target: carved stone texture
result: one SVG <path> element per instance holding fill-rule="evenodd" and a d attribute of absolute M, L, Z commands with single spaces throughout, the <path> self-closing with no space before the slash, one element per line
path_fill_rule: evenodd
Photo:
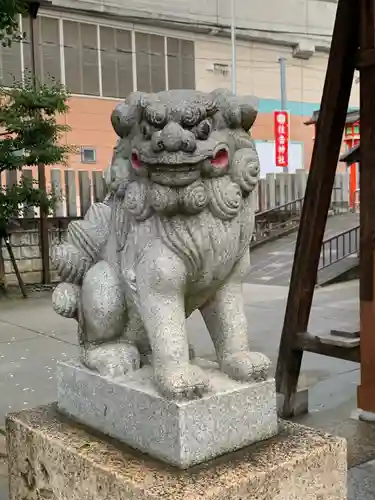
<path fill-rule="evenodd" d="M 251 446 L 183 472 L 123 446 L 119 447 L 94 435 L 62 418 L 50 407 L 10 415 L 7 421 L 7 437 L 9 445 L 9 469 L 10 491 L 9 500 L 39 500 L 45 498 L 53 500 L 121 500 L 130 498 L 136 500 L 221 500 L 225 499 L 238 500 L 248 499 L 267 500 L 347 500 L 347 461 L 345 440 L 328 435 L 323 432 L 284 422 L 280 434 L 269 440 Z M 37 474 L 35 480 L 25 480 L 23 475 L 27 472 L 28 460 Z M 45 465 L 48 476 L 48 482 L 42 477 L 41 464 Z M 37 495 L 37 489 L 47 491 L 46 496 Z"/>
<path fill-rule="evenodd" d="M 54 249 L 53 258 L 62 280 L 53 294 L 54 309 L 61 315 L 76 318 L 79 324 L 79 338 L 82 349 L 82 361 L 90 368 L 106 376 L 117 376 L 139 368 L 152 356 L 154 379 L 160 393 L 169 399 L 189 399 L 200 397 L 209 390 L 208 378 L 199 367 L 191 364 L 184 319 L 197 309 L 201 311 L 216 349 L 220 369 L 231 377 L 240 381 L 266 380 L 270 361 L 260 353 L 251 352 L 241 290 L 242 281 L 250 269 L 249 246 L 254 224 L 254 192 L 260 172 L 258 155 L 249 131 L 257 116 L 256 101 L 253 97 L 237 97 L 226 90 L 204 93 L 196 91 L 174 90 L 155 94 L 133 93 L 112 112 L 112 124 L 119 137 L 111 165 L 106 177 L 111 193 L 106 202 L 94 204 L 83 219 L 69 224 L 67 241 Z"/>
<path fill-rule="evenodd" d="M 235 381 L 217 369 L 217 363 L 197 359 L 193 362 L 203 370 L 210 383 L 210 392 L 201 398 L 188 401 L 170 401 L 159 395 L 152 382 L 152 366 L 145 366 L 134 372 L 115 379 L 102 376 L 76 362 L 59 363 L 57 372 L 58 386 L 58 405 L 59 411 L 79 422 L 83 423 L 121 441 L 141 451 L 179 468 L 187 468 L 248 445 L 274 436 L 278 431 L 275 382 L 272 378 L 261 382 L 248 383 Z"/>

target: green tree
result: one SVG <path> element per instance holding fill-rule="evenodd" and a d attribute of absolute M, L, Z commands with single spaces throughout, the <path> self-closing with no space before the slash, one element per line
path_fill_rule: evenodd
<path fill-rule="evenodd" d="M 0 0 L 0 41 L 3 46 L 9 46 L 14 41 L 19 41 L 23 38 L 23 34 L 20 32 L 18 24 L 18 18 L 19 14 L 25 14 L 27 11 L 28 0 Z"/>
<path fill-rule="evenodd" d="M 41 164 L 47 165 L 65 164 L 70 153 L 74 152 L 75 148 L 67 145 L 61 140 L 64 133 L 70 128 L 57 122 L 57 116 L 68 112 L 68 103 L 69 95 L 63 86 L 53 81 L 50 85 L 34 84 L 32 77 L 25 77 L 23 82 L 16 82 L 12 88 L 0 87 L 0 173 L 7 171 L 21 171 L 25 167 L 32 167 Z M 40 207 L 46 211 L 53 207 L 56 201 L 53 191 L 46 193 L 39 189 L 37 183 L 22 176 L 20 182 L 14 185 L 0 189 L 0 230 L 5 229 L 10 219 L 21 216 L 25 208 Z"/>

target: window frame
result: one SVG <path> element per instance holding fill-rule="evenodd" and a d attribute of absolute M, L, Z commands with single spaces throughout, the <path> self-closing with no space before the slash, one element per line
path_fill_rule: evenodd
<path fill-rule="evenodd" d="M 81 159 L 81 163 L 84 164 L 96 164 L 97 162 L 97 155 L 96 148 L 92 146 L 81 146 L 80 151 Z M 89 151 L 91 152 L 93 152 L 94 159 L 92 160 L 86 160 L 85 157 L 85 153 Z"/>
<path fill-rule="evenodd" d="M 49 18 L 57 21 L 58 25 L 59 55 L 60 70 L 58 78 L 62 85 L 66 85 L 66 77 L 67 73 L 66 68 L 64 23 L 69 22 L 94 26 L 97 34 L 96 41 L 96 48 L 97 56 L 96 60 L 97 68 L 97 75 L 99 86 L 99 92 L 96 94 L 77 93 L 71 91 L 71 95 L 75 97 L 98 98 L 113 100 L 125 98 L 126 96 L 103 95 L 103 84 L 101 54 L 101 28 L 109 28 L 114 30 L 124 31 L 130 33 L 131 49 L 132 85 L 132 92 L 138 90 L 139 86 L 137 80 L 137 58 L 135 37 L 137 33 L 149 36 L 157 36 L 163 39 L 164 63 L 164 76 L 165 90 L 170 90 L 170 71 L 168 57 L 168 38 L 179 40 L 180 45 L 184 41 L 191 42 L 194 48 L 193 57 L 195 65 L 195 43 L 194 39 L 187 37 L 180 38 L 174 34 L 165 34 L 161 31 L 148 30 L 145 26 L 124 25 L 119 22 L 115 22 L 111 23 L 104 20 L 88 20 L 79 15 L 75 16 L 71 16 L 67 13 L 61 14 L 56 14 L 42 11 L 39 18 Z M 25 74 L 24 41 L 19 44 L 20 55 L 21 79 L 23 79 Z M 151 61 L 151 55 L 150 53 L 148 73 L 152 74 Z M 82 73 L 82 68 L 80 74 L 81 87 L 84 92 L 83 84 Z M 194 71 L 194 88 L 196 88 L 196 72 Z M 20 16 L 20 28 L 25 20 Z M 39 24 L 39 32 L 41 32 L 41 21 Z M 80 58 L 82 51 L 80 46 Z"/>

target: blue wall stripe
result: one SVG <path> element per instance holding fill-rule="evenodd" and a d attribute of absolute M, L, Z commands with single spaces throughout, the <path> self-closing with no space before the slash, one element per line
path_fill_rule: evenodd
<path fill-rule="evenodd" d="M 293 115 L 305 117 L 311 117 L 313 114 L 313 112 L 319 110 L 320 106 L 320 103 L 313 103 L 294 101 L 287 101 L 287 110 Z M 272 113 L 276 110 L 280 110 L 281 106 L 281 101 L 277 99 L 259 98 L 259 113 Z M 351 107 L 347 110 L 349 111 L 359 109 Z"/>
<path fill-rule="evenodd" d="M 287 106 L 287 110 L 293 115 L 308 117 L 312 116 L 313 112 L 320 109 L 320 103 L 307 103 L 295 101 L 288 101 Z M 273 113 L 273 111 L 281 109 L 281 100 L 276 99 L 259 98 L 259 113 Z"/>

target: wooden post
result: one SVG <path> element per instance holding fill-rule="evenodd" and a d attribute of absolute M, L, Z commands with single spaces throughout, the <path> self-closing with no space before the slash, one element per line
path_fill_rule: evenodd
<path fill-rule="evenodd" d="M 89 174 L 87 171 L 78 171 L 79 194 L 80 198 L 80 213 L 81 217 L 84 217 L 87 211 L 91 205 L 91 187 L 90 183 Z"/>
<path fill-rule="evenodd" d="M 34 207 L 31 207 L 26 205 L 25 204 L 23 213 L 24 217 L 30 218 L 34 218 L 35 216 L 35 211 Z M 31 184 L 33 180 L 32 171 L 30 168 L 26 168 L 28 169 L 23 169 L 22 174 L 25 180 L 26 178 Z"/>
<path fill-rule="evenodd" d="M 101 202 L 104 200 L 106 193 L 106 188 L 103 176 L 103 173 L 100 171 L 93 171 L 92 176 L 93 174 L 93 180 L 94 202 Z"/>
<path fill-rule="evenodd" d="M 360 72 L 360 112 L 361 134 L 360 189 L 360 294 L 360 341 L 361 363 L 361 384 L 358 389 L 358 407 L 365 411 L 375 413 L 375 260 L 374 256 L 375 248 L 375 172 L 374 168 L 375 158 L 375 57 L 370 57 L 375 55 L 375 11 L 374 0 L 360 0 L 359 5 L 361 13 L 361 30 L 359 64 Z"/>
<path fill-rule="evenodd" d="M 359 16 L 357 0 L 339 0 L 321 106 L 317 126 L 317 135 L 315 140 L 297 241 L 286 311 L 281 339 L 276 374 L 277 391 L 284 395 L 283 417 L 293 416 L 294 404 L 303 351 L 297 346 L 297 334 L 307 331 L 321 248 L 341 144 L 354 73 L 358 44 Z"/>
<path fill-rule="evenodd" d="M 275 208 L 276 206 L 276 189 L 275 178 L 275 174 L 271 173 L 266 173 L 267 191 L 268 205 L 267 209 Z"/>
<path fill-rule="evenodd" d="M 76 176 L 75 171 L 71 170 L 65 170 L 64 173 L 65 188 L 66 198 L 66 213 L 68 217 L 77 217 L 77 206 L 76 183 Z"/>
<path fill-rule="evenodd" d="M 51 182 L 55 196 L 57 196 L 58 199 L 55 206 L 54 211 L 54 216 L 57 217 L 62 217 L 64 216 L 64 212 L 62 204 L 62 197 L 63 193 L 61 179 L 61 170 L 59 169 L 51 169 L 50 174 L 51 172 Z"/>

